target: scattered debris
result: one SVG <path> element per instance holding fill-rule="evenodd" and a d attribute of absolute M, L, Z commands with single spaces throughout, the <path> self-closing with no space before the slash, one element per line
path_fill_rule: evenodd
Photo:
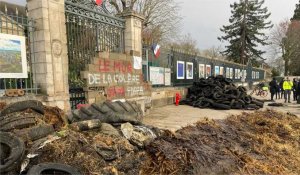
<path fill-rule="evenodd" d="M 134 175 L 159 174 L 300 174 L 299 158 L 300 154 L 300 119 L 291 113 L 283 114 L 270 110 L 251 113 L 243 113 L 237 116 L 231 116 L 224 120 L 202 120 L 193 125 L 182 128 L 174 133 L 166 130 L 160 130 L 154 127 L 142 125 L 135 125 L 130 122 L 117 123 L 112 119 L 113 123 L 101 123 L 99 119 L 94 120 L 96 124 L 91 125 L 88 120 L 80 123 L 86 127 L 80 127 L 77 122 L 72 124 L 74 130 L 65 127 L 64 116 L 63 112 L 58 108 L 44 107 L 44 115 L 38 113 L 32 108 L 10 113 L 0 118 L 0 124 L 4 125 L 10 122 L 9 118 L 24 116 L 28 114 L 35 115 L 36 124 L 22 129 L 15 129 L 8 133 L 0 132 L 1 140 L 0 157 L 1 163 L 0 168 L 2 172 L 16 174 L 20 172 L 29 174 L 34 170 L 52 172 L 53 166 L 47 167 L 45 163 L 56 162 L 65 167 L 70 167 L 78 173 L 95 175 L 102 174 L 130 174 Z M 25 136 L 25 144 L 16 134 L 28 131 L 27 134 L 19 134 Z M 20 147 L 19 151 L 10 152 L 8 147 Z M 41 126 L 49 128 L 43 132 L 37 131 Z M 13 159 L 6 158 L 13 153 Z M 31 133 L 33 139 L 27 139 Z M 76 167 L 76 170 L 71 167 Z"/>
<path fill-rule="evenodd" d="M 75 122 L 69 125 L 70 128 L 76 131 L 85 131 L 97 128 L 100 128 L 101 126 L 101 121 L 99 119 L 95 119 L 93 120 L 88 120 L 79 122 Z"/>
<path fill-rule="evenodd" d="M 269 103 L 268 106 L 281 107 L 285 105 L 282 103 Z"/>
<path fill-rule="evenodd" d="M 129 123 L 126 123 L 121 125 L 121 130 L 125 138 L 127 139 L 133 144 L 139 147 L 140 148 L 144 148 L 144 146 L 148 144 L 152 141 L 157 137 L 152 130 L 144 126 L 134 126 Z"/>
<path fill-rule="evenodd" d="M 142 174 L 300 174 L 299 158 L 300 154 L 299 150 L 300 132 L 300 119 L 297 117 L 268 110 L 269 111 L 257 111 L 253 113 L 246 113 L 236 116 L 232 116 L 224 120 L 218 120 L 216 121 L 207 119 L 199 122 L 194 125 L 183 128 L 174 133 L 166 132 L 150 144 L 146 149 L 149 156 L 148 160 L 142 165 Z"/>
<path fill-rule="evenodd" d="M 0 111 L 4 109 L 4 108 L 7 104 L 4 102 L 0 102 Z"/>
<path fill-rule="evenodd" d="M 249 95 L 247 95 L 247 91 L 245 87 L 241 86 L 237 87 L 233 84 L 231 79 L 225 78 L 222 76 L 217 76 L 215 77 L 210 77 L 206 79 L 202 78 L 197 82 L 194 82 L 193 86 L 188 89 L 188 93 L 186 99 L 180 101 L 180 105 L 188 105 L 201 108 L 210 108 L 226 110 L 233 109 L 258 109 L 263 107 L 264 103 L 254 98 Z"/>
<path fill-rule="evenodd" d="M 44 106 L 44 109 L 45 113 L 43 119 L 47 124 L 52 124 L 56 132 L 57 131 L 58 131 L 65 127 L 68 123 L 68 121 L 67 117 L 61 109 L 57 107 Z"/>
<path fill-rule="evenodd" d="M 106 123 L 102 123 L 101 126 L 100 133 L 111 136 L 121 137 L 121 135 L 119 131 L 114 127 L 110 124 Z"/>

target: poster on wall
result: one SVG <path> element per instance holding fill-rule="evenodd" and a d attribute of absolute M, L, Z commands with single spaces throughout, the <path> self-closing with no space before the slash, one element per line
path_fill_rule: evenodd
<path fill-rule="evenodd" d="M 211 75 L 211 65 L 206 65 L 206 78 L 210 77 Z"/>
<path fill-rule="evenodd" d="M 186 65 L 187 79 L 193 79 L 193 63 L 191 62 L 187 62 Z"/>
<path fill-rule="evenodd" d="M 171 84 L 171 69 L 169 68 L 165 68 L 165 76 L 164 81 L 165 79 L 165 84 L 166 86 L 170 86 Z"/>
<path fill-rule="evenodd" d="M 220 67 L 219 66 L 215 66 L 215 76 L 220 75 Z"/>
<path fill-rule="evenodd" d="M 160 67 L 151 67 L 151 65 L 149 69 L 150 71 L 150 80 L 152 83 L 152 85 L 163 85 L 164 83 L 164 76 L 165 76 L 164 72 L 164 68 Z"/>
<path fill-rule="evenodd" d="M 230 79 L 233 79 L 233 68 L 230 68 Z"/>
<path fill-rule="evenodd" d="M 184 72 L 184 70 L 185 66 L 184 68 L 185 63 L 182 61 L 177 61 L 177 79 L 184 79 L 184 75 L 185 77 Z"/>
<path fill-rule="evenodd" d="M 25 44 L 25 37 L 21 36 L 12 35 L 6 34 L 1 34 L 0 32 L 0 78 L 28 78 L 27 71 L 26 49 Z"/>
<path fill-rule="evenodd" d="M 136 70 L 142 69 L 142 58 L 141 57 L 133 56 L 134 68 L 134 69 L 138 69 Z"/>
<path fill-rule="evenodd" d="M 220 67 L 220 75 L 224 75 L 224 67 Z"/>
<path fill-rule="evenodd" d="M 199 78 L 204 78 L 205 76 L 205 65 L 203 64 L 199 64 Z"/>

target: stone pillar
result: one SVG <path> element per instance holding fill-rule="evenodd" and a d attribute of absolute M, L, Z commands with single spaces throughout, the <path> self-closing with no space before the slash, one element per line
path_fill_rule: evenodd
<path fill-rule="evenodd" d="M 142 54 L 142 24 L 144 20 L 144 17 L 141 16 L 131 11 L 132 12 L 125 12 L 119 15 L 118 16 L 125 19 L 126 20 L 125 38 L 125 51 L 126 53 L 130 53 L 133 51 L 139 54 L 133 54 L 136 56 L 141 56 Z"/>
<path fill-rule="evenodd" d="M 42 94 L 46 96 L 44 101 L 47 105 L 56 106 L 65 110 L 69 110 L 70 108 L 69 100 L 68 73 L 67 41 L 66 36 L 66 30 L 64 5 L 64 0 L 27 0 L 28 17 L 33 19 L 35 22 L 34 40 L 31 44 L 32 51 L 32 55 L 34 59 L 33 66 L 33 72 L 35 72 L 35 81 L 41 90 Z"/>

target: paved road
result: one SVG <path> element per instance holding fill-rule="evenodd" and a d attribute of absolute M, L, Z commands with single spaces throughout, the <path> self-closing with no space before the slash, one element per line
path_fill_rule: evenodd
<path fill-rule="evenodd" d="M 189 106 L 180 106 L 170 105 L 164 107 L 153 109 L 151 110 L 150 114 L 145 117 L 143 122 L 146 124 L 153 125 L 160 128 L 167 129 L 174 131 L 180 129 L 180 128 L 196 122 L 200 120 L 205 118 L 214 119 L 223 119 L 231 115 L 241 114 L 243 112 L 252 112 L 254 111 L 242 110 L 229 110 L 225 111 L 221 110 L 205 109 L 194 108 Z M 296 104 L 296 102 L 288 103 L 284 103 L 285 106 L 281 107 L 271 107 L 267 106 L 270 102 L 266 102 L 263 110 L 266 109 L 274 109 L 274 110 L 286 113 L 289 112 L 294 114 L 300 117 L 300 104 Z M 284 99 L 274 100 L 279 103 L 283 103 Z"/>

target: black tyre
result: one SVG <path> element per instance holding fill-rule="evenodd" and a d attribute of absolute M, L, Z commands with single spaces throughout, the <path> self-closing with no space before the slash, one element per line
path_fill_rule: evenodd
<path fill-rule="evenodd" d="M 216 99 L 221 99 L 223 95 L 221 92 L 216 92 L 213 94 L 213 98 Z"/>
<path fill-rule="evenodd" d="M 252 97 L 248 95 L 249 96 L 245 96 L 244 95 L 243 100 L 246 104 L 250 104 L 252 101 Z"/>
<path fill-rule="evenodd" d="M 22 138 L 24 138 L 24 140 L 28 140 L 33 141 L 43 138 L 53 133 L 54 131 L 54 129 L 52 125 L 45 124 L 41 124 L 34 127 L 24 129 L 20 130 L 15 130 L 14 133 L 18 136 Z"/>
<path fill-rule="evenodd" d="M 11 131 L 15 129 L 22 129 L 34 126 L 37 123 L 36 116 L 31 113 L 26 113 L 24 114 L 18 113 L 14 115 L 13 114 L 9 114 L 1 118 L 0 119 L 0 131 Z"/>
<path fill-rule="evenodd" d="M 252 100 L 252 103 L 255 104 L 261 108 L 263 108 L 264 104 L 264 103 L 256 100 Z"/>
<path fill-rule="evenodd" d="M 255 104 L 248 104 L 244 107 L 247 109 L 251 110 L 252 109 L 256 110 L 259 109 L 259 108 L 260 107 Z"/>
<path fill-rule="evenodd" d="M 4 155 L 0 155 L 1 159 L 0 170 L 0 174 L 3 174 L 9 172 L 18 170 L 19 167 L 24 155 L 25 147 L 24 142 L 19 138 L 14 135 L 15 134 L 4 132 L 0 132 L 0 139 L 1 149 L 2 151 L 0 152 L 6 154 Z"/>
<path fill-rule="evenodd" d="M 137 124 L 141 122 L 142 117 L 143 113 L 140 107 L 137 103 L 133 102 L 109 102 L 107 101 L 101 104 L 92 104 L 92 105 L 88 107 L 84 107 L 79 110 L 76 110 L 72 112 L 72 117 L 68 117 L 71 122 L 74 122 L 87 120 L 94 119 L 98 119 L 102 122 L 107 123 L 118 123 L 129 122 L 135 124 Z"/>
<path fill-rule="evenodd" d="M 23 111 L 27 109 L 31 109 L 41 114 L 44 114 L 44 110 L 43 105 L 40 101 L 32 100 L 28 100 L 26 101 L 22 101 L 11 104 L 6 106 L 0 113 L 0 117 L 4 116 L 11 113 L 16 112 Z"/>
<path fill-rule="evenodd" d="M 243 92 L 247 92 L 247 89 L 243 86 L 239 86 L 238 89 L 239 91 Z"/>
<path fill-rule="evenodd" d="M 231 107 L 228 105 L 223 104 L 219 103 L 213 103 L 212 106 L 217 109 L 225 110 L 229 110 Z"/>
<path fill-rule="evenodd" d="M 230 84 L 234 81 L 232 79 L 226 78 L 223 80 L 228 84 Z"/>
<path fill-rule="evenodd" d="M 55 174 L 72 175 L 80 175 L 81 173 L 73 167 L 68 165 L 56 163 L 44 163 L 36 165 L 31 168 L 30 169 L 27 174 L 30 175 L 36 175 L 51 174 Z"/>

